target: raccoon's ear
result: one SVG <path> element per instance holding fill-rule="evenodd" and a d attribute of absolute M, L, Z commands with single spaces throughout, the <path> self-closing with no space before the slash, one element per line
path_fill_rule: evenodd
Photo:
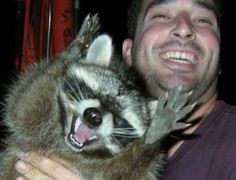
<path fill-rule="evenodd" d="M 87 53 L 85 62 L 87 63 L 94 64 L 107 67 L 110 63 L 113 51 L 112 41 L 111 37 L 105 34 L 97 37 L 92 43 L 89 48 Z"/>

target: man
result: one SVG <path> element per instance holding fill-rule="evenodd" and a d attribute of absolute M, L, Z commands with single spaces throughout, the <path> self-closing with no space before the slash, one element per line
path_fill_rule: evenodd
<path fill-rule="evenodd" d="M 168 155 L 168 167 L 164 174 L 163 179 L 174 180 L 222 180 L 226 179 L 231 180 L 236 179 L 236 160 L 235 156 L 236 148 L 236 135 L 235 131 L 236 123 L 236 108 L 226 104 L 222 101 L 217 100 L 217 85 L 219 70 L 220 38 L 218 0 L 145 0 L 141 5 L 139 0 L 135 6 L 139 10 L 131 9 L 133 19 L 129 23 L 129 32 L 130 38 L 124 41 L 122 52 L 128 66 L 134 66 L 142 76 L 145 81 L 146 87 L 151 96 L 157 97 L 162 93 L 167 91 L 181 84 L 185 91 L 193 91 L 191 102 L 198 101 L 199 105 L 198 109 L 189 117 L 187 121 L 197 122 L 193 127 L 185 131 L 184 134 L 189 135 L 196 135 L 191 139 L 179 141 L 169 148 Z M 39 161 L 36 161 L 37 155 L 23 157 L 22 159 L 27 162 L 31 162 L 31 165 L 19 161 L 15 166 L 23 174 L 25 178 L 32 179 L 39 177 L 42 179 L 83 179 L 75 175 L 64 162 L 64 166 L 51 159 L 43 158 Z"/>

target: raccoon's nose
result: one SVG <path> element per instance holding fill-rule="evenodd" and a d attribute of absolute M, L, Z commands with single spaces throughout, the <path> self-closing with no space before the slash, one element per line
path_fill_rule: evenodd
<path fill-rule="evenodd" d="M 89 126 L 93 127 L 97 127 L 102 124 L 102 113 L 96 108 L 90 107 L 92 108 L 87 108 L 84 112 L 83 116 L 85 121 Z"/>

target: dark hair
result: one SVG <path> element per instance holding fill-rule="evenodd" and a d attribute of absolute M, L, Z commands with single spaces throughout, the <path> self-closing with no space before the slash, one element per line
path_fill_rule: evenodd
<path fill-rule="evenodd" d="M 137 24 L 139 14 L 141 10 L 143 0 L 132 0 L 132 2 L 130 8 L 128 9 L 127 26 L 127 30 L 128 30 L 127 34 L 129 38 L 133 38 L 135 33 L 135 31 Z"/>
<path fill-rule="evenodd" d="M 128 37 L 132 39 L 134 36 L 137 24 L 138 17 L 141 10 L 142 4 L 144 0 L 132 0 L 131 6 L 130 7 L 128 11 L 127 24 L 127 33 Z M 223 0 L 213 0 L 215 4 L 216 9 L 216 13 L 218 24 L 220 24 L 221 20 L 221 15 L 222 3 L 221 1 Z"/>

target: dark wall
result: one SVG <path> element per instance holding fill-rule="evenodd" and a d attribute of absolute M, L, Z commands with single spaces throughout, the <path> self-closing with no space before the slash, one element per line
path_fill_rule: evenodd
<path fill-rule="evenodd" d="M 12 3 L 8 1 L 1 4 L 0 9 L 0 19 L 1 27 L 0 25 L 1 30 L 0 37 L 0 122 L 1 124 L 2 112 L 3 103 L 4 105 L 3 99 L 6 93 L 6 90 L 10 83 L 11 79 L 14 79 L 13 67 L 14 61 L 13 63 L 14 52 L 15 32 L 16 27 L 15 25 L 16 23 L 15 18 L 16 14 L 16 10 Z M 0 124 L 0 139 L 4 138 L 5 134 L 5 132 L 4 134 L 5 128 L 3 128 Z M 0 152 L 2 147 L 0 141 Z"/>
<path fill-rule="evenodd" d="M 125 38 L 126 34 L 126 24 L 127 10 L 131 1 L 131 0 L 112 1 L 110 0 L 101 0 L 97 1 L 91 0 L 81 0 L 80 6 L 81 10 L 81 17 L 84 17 L 86 14 L 91 13 L 98 13 L 101 21 L 102 26 L 102 31 L 111 34 L 118 49 L 122 48 L 121 47 L 122 40 Z"/>
<path fill-rule="evenodd" d="M 9 78 L 14 76 L 13 73 L 14 62 L 13 61 L 15 49 L 15 41 L 16 19 L 15 21 L 16 13 L 16 6 L 12 4 L 12 3 L 8 1 L 8 2 L 2 4 L 5 6 L 0 6 L 0 15 L 1 21 L 0 19 L 1 27 L 0 25 L 1 32 L 0 37 L 0 96 L 1 98 L 4 93 L 6 88 L 9 83 Z"/>
<path fill-rule="evenodd" d="M 235 84 L 236 80 L 235 81 L 236 75 L 236 68 L 235 64 L 236 60 L 234 53 L 236 49 L 234 42 L 236 42 L 236 35 L 235 37 L 236 29 L 236 20 L 235 7 L 231 5 L 230 4 L 229 2 L 225 1 L 223 3 L 223 10 L 221 28 L 222 37 L 221 50 L 221 65 L 222 73 L 220 77 L 220 81 L 219 86 L 220 97 L 227 101 L 228 102 L 233 104 L 236 105 L 236 88 Z"/>

